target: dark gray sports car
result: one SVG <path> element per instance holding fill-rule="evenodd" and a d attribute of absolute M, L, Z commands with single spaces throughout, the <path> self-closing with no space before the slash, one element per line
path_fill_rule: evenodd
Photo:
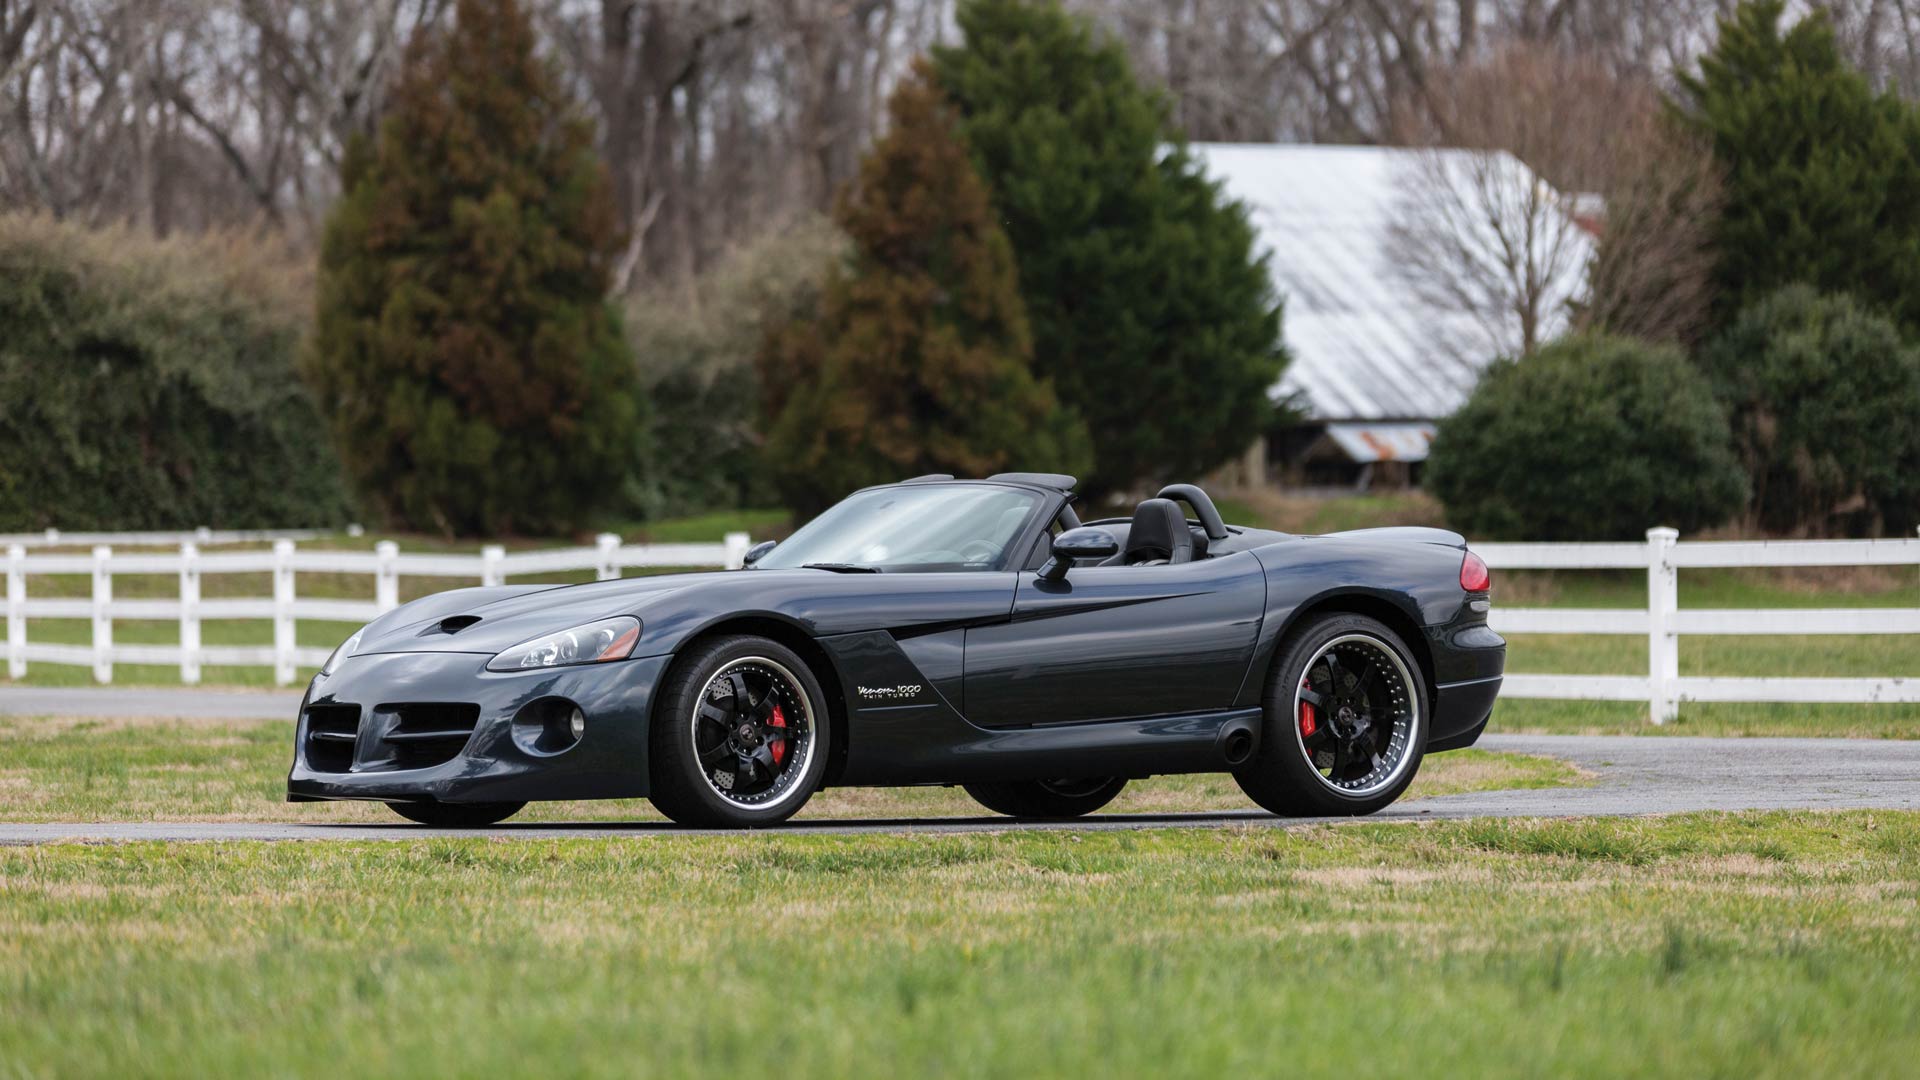
<path fill-rule="evenodd" d="M 406 604 L 354 633 L 315 676 L 300 710 L 288 798 L 381 800 L 409 819 L 436 825 L 488 825 L 537 800 L 647 796 L 674 821 L 701 826 L 758 826 L 784 821 L 824 786 L 959 784 L 988 809 L 1019 816 L 1064 817 L 1098 810 L 1135 777 L 1228 770 L 1255 802 L 1279 815 L 1365 815 L 1394 801 L 1413 779 L 1424 754 L 1469 746 L 1484 728 L 1500 685 L 1506 644 L 1487 625 L 1490 576 L 1457 533 L 1397 527 L 1308 537 L 1227 525 L 1198 486 L 1171 485 L 1124 517 L 1082 524 L 1072 507 L 1073 477 L 1006 473 L 980 481 L 931 476 L 858 491 L 780 543 L 754 548 L 746 571 L 659 576 L 562 586 L 521 585 L 453 590 Z"/>

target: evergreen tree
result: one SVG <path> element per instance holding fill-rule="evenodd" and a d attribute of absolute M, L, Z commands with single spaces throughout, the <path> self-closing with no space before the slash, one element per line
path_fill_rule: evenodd
<path fill-rule="evenodd" d="M 938 82 L 961 109 L 961 129 L 1019 259 L 1021 289 L 1032 321 L 1037 371 L 1054 379 L 1064 402 L 1085 416 L 1095 444 L 1094 492 L 1126 488 L 1144 479 L 1192 479 L 1241 452 L 1274 416 L 1267 394 L 1284 365 L 1277 302 L 1242 207 L 1225 200 L 1170 129 L 1164 100 L 1136 83 L 1120 45 L 1096 40 L 1089 26 L 1049 0 L 967 0 L 957 13 L 964 44 L 934 50 Z"/>
<path fill-rule="evenodd" d="M 795 322 L 771 335 L 762 359 L 765 398 L 772 421 L 765 448 L 767 466 L 790 505 L 802 513 L 815 512 L 855 488 L 934 471 L 974 477 L 1011 469 L 1081 472 L 1088 458 L 1084 428 L 1059 407 L 1050 386 L 1031 372 L 1031 346 L 1011 247 L 995 223 L 989 200 L 956 134 L 950 111 L 922 69 L 900 87 L 890 102 L 891 129 L 864 159 L 856 186 L 842 198 L 834 216 L 853 245 L 849 262 L 829 281 L 818 317 Z"/>
<path fill-rule="evenodd" d="M 1851 292 L 1901 322 L 1909 334 L 1920 331 L 1920 119 L 1913 108 L 1890 93 L 1875 95 L 1864 76 L 1842 61 L 1828 18 L 1817 10 L 1782 35 L 1779 25 L 1785 0 L 1748 0 L 1720 23 L 1718 43 L 1701 61 L 1699 74 L 1683 77 L 1680 108 L 1687 121 L 1708 137 L 1725 175 L 1725 203 L 1714 237 L 1718 251 L 1716 325 L 1724 326 L 1741 310 L 1789 283 L 1807 282 L 1822 291 Z"/>
<path fill-rule="evenodd" d="M 513 0 L 461 0 L 451 32 L 415 41 L 376 140 L 349 153 L 341 199 L 327 226 L 321 262 L 316 333 L 306 364 L 350 473 L 368 503 L 398 525 L 456 533 L 553 530 L 579 527 L 623 497 L 636 462 L 642 428 L 636 377 L 616 312 L 607 299 L 610 262 L 620 243 L 608 181 L 594 152 L 591 128 L 569 103 L 555 74 L 535 54 L 531 21 Z"/>

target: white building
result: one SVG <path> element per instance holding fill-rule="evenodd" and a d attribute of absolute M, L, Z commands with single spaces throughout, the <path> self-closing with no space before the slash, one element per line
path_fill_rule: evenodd
<path fill-rule="evenodd" d="M 1293 360 L 1272 395 L 1303 405 L 1312 424 L 1284 434 L 1270 449 L 1271 460 L 1296 483 L 1327 485 L 1409 481 L 1424 458 L 1437 421 L 1461 405 L 1490 359 L 1516 351 L 1521 335 L 1510 279 L 1529 271 L 1543 279 L 1537 340 L 1546 341 L 1565 330 L 1571 304 L 1579 299 L 1592 253 L 1591 222 L 1511 155 L 1369 147 L 1199 143 L 1191 149 L 1226 194 L 1246 205 L 1284 305 L 1282 335 Z M 1447 238 L 1443 247 L 1458 267 L 1445 281 L 1407 260 L 1407 232 Z M 1516 260 L 1511 253 L 1530 248 L 1530 257 Z"/>

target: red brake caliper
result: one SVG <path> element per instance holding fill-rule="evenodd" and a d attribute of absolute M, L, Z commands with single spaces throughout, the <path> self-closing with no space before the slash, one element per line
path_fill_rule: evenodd
<path fill-rule="evenodd" d="M 770 746 L 770 751 L 776 765 L 783 763 L 787 747 L 787 739 L 783 736 Z M 783 728 L 787 725 L 780 705 L 776 704 L 773 709 L 769 721 L 770 726 Z"/>
<path fill-rule="evenodd" d="M 1302 738 L 1312 737 L 1317 730 L 1317 720 L 1314 707 L 1310 702 L 1301 701 L 1300 710 L 1299 725 Z M 1307 685 L 1304 681 L 1303 687 Z"/>

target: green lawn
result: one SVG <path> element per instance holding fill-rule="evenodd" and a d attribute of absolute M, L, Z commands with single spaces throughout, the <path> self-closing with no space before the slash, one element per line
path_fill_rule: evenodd
<path fill-rule="evenodd" d="M 285 803 L 285 775 L 293 752 L 290 721 L 111 719 L 0 716 L 0 821 L 394 821 L 389 811 L 376 803 Z M 1566 763 L 1546 758 L 1472 750 L 1436 755 L 1426 761 L 1408 797 L 1497 789 L 1548 787 L 1580 782 L 1579 773 Z M 895 789 L 835 789 L 812 800 L 802 815 L 808 818 L 978 816 L 988 813 L 957 788 L 926 787 Z M 1166 776 L 1132 783 L 1105 812 L 1131 813 L 1253 809 L 1253 804 L 1227 775 Z M 660 817 L 644 799 L 533 804 L 515 821 L 658 821 Z"/>
<path fill-rule="evenodd" d="M 767 834 L 562 840 L 33 846 L 0 850 L 0 1065 L 7 1075 L 1054 1076 L 1911 1076 L 1920 1042 L 1920 814 L 1884 813 L 1707 815 L 1648 820 L 1459 822 L 1329 828 L 860 837 Z"/>

